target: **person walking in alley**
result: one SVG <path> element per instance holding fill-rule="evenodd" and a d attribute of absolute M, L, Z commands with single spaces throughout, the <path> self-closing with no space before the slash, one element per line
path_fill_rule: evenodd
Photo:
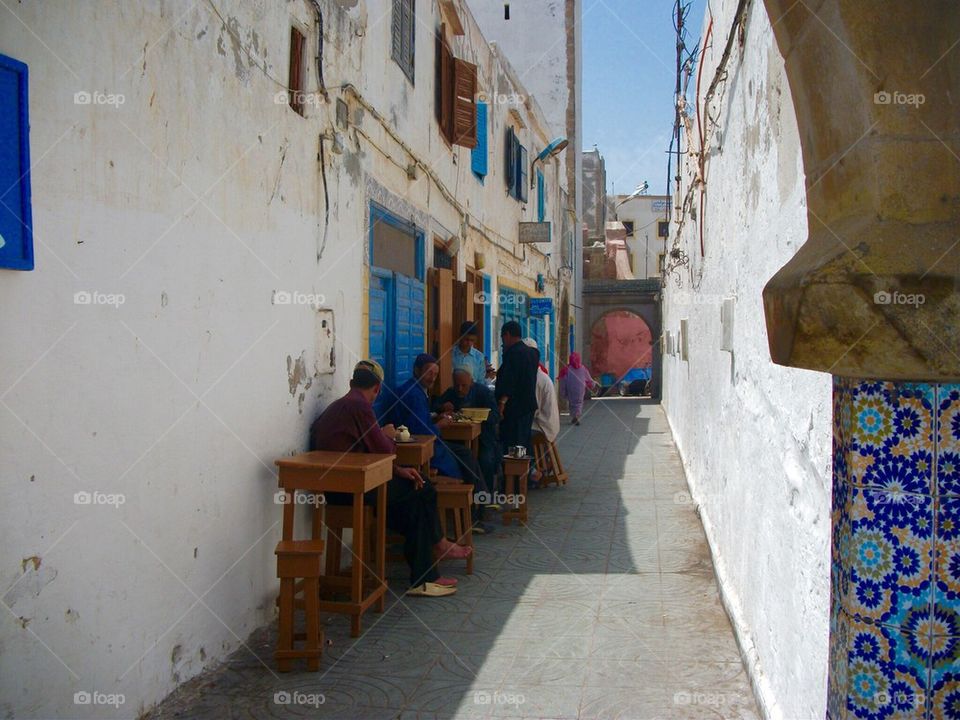
<path fill-rule="evenodd" d="M 567 399 L 569 403 L 572 425 L 579 425 L 583 406 L 587 391 L 593 388 L 595 384 L 588 370 L 582 363 L 579 353 L 571 352 L 569 359 L 569 364 L 560 374 L 560 390 L 561 396 Z"/>
<path fill-rule="evenodd" d="M 387 486 L 387 526 L 404 536 L 404 556 L 410 568 L 410 588 L 407 594 L 432 597 L 454 594 L 456 579 L 438 576 L 434 553 L 440 558 L 465 558 L 472 552 L 472 548 L 456 545 L 443 536 L 440 528 L 436 490 L 414 470 L 394 464 L 393 475 Z M 373 411 L 373 403 L 381 390 L 384 374 L 379 364 L 371 360 L 361 360 L 354 368 L 348 393 L 331 404 L 314 422 L 310 431 L 311 450 L 395 454 L 395 445 L 390 433 L 379 426 Z M 352 495 L 344 493 L 325 493 L 325 501 L 333 505 L 350 504 Z M 364 497 L 365 504 L 374 504 L 374 490 Z"/>
<path fill-rule="evenodd" d="M 539 360 L 539 351 L 524 344 L 521 339 L 522 335 L 519 323 L 515 321 L 506 322 L 501 331 L 501 338 L 503 346 L 502 361 L 497 374 L 495 393 L 501 417 L 500 433 L 501 443 L 506 447 L 521 445 L 529 451 L 532 425 L 537 406 L 536 389 Z"/>
<path fill-rule="evenodd" d="M 486 361 L 484 355 L 475 347 L 478 336 L 478 331 L 475 323 L 468 321 L 461 324 L 459 339 L 452 351 L 452 362 L 454 367 L 465 367 L 470 370 L 474 383 L 484 383 L 486 374 Z"/>

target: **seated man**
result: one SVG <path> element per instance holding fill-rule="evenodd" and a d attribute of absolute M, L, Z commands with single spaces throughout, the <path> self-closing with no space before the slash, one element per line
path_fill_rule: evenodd
<path fill-rule="evenodd" d="M 560 429 L 559 409 L 556 390 L 546 367 L 540 361 L 536 384 L 537 409 L 534 414 L 533 431 L 543 433 L 547 440 L 551 443 L 555 441 Z M 527 346 L 539 351 L 538 345 L 535 339 L 527 338 L 523 340 Z"/>
<path fill-rule="evenodd" d="M 482 487 L 482 474 L 478 464 L 469 449 L 457 443 L 446 444 L 440 437 L 440 428 L 454 421 L 448 416 L 439 416 L 435 423 L 431 415 L 428 394 L 436 379 L 439 369 L 436 359 L 428 354 L 419 354 L 414 362 L 413 377 L 402 384 L 393 392 L 386 394 L 377 404 L 376 410 L 379 421 L 383 424 L 393 424 L 396 428 L 404 424 L 412 434 L 435 435 L 434 454 L 430 465 L 442 475 L 458 479 Z"/>
<path fill-rule="evenodd" d="M 411 571 L 409 595 L 440 596 L 452 594 L 456 589 L 454 579 L 439 577 L 433 557 L 434 550 L 441 557 L 460 558 L 467 557 L 473 549 L 452 543 L 441 534 L 436 493 L 430 483 L 425 483 L 416 470 L 395 465 L 393 476 L 387 487 L 387 526 L 405 537 L 404 554 Z M 373 453 L 395 453 L 391 428 L 381 429 L 377 424 L 372 405 L 380 390 L 384 371 L 374 360 L 363 360 L 355 366 L 348 393 L 331 404 L 311 426 L 311 449 L 316 450 Z M 329 492 L 326 500 L 335 504 L 343 499 Z"/>
<path fill-rule="evenodd" d="M 490 412 L 486 420 L 482 423 L 479 441 L 479 463 L 485 483 L 481 489 L 491 493 L 496 489 L 498 473 L 500 465 L 500 450 L 497 430 L 500 420 L 497 404 L 492 391 L 483 384 L 474 381 L 471 368 L 457 365 L 453 373 L 453 386 L 446 390 L 436 401 L 436 407 L 443 412 L 459 411 L 465 407 L 488 408 Z"/>

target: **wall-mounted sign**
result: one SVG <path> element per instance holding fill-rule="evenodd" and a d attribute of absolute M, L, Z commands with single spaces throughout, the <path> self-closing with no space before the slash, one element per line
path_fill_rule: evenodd
<path fill-rule="evenodd" d="M 664 212 L 668 210 L 669 204 L 669 200 L 665 199 L 659 199 L 653 201 L 651 205 L 652 212 Z"/>
<path fill-rule="evenodd" d="M 519 241 L 522 243 L 551 243 L 551 222 L 519 222 Z"/>
<path fill-rule="evenodd" d="M 553 298 L 529 298 L 528 303 L 528 311 L 529 315 L 540 316 L 552 314 L 553 308 Z"/>

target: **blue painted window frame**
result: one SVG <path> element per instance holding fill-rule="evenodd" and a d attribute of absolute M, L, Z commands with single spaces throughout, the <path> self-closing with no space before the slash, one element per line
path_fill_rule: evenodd
<path fill-rule="evenodd" d="M 0 178 L 0 182 L 5 187 L 0 187 L 0 213 L 12 215 L 23 228 L 20 234 L 20 250 L 0 248 L 0 268 L 29 271 L 34 269 L 33 229 L 32 224 L 29 146 L 28 68 L 26 64 L 0 53 L 0 72 L 12 72 L 17 80 L 17 107 L 0 109 L 0 142 L 15 143 L 18 167 L 13 170 L 17 177 L 11 182 L 6 182 L 11 178 Z M 19 188 L 19 198 L 9 195 L 15 188 Z"/>
<path fill-rule="evenodd" d="M 471 151 L 471 167 L 475 177 L 483 185 L 485 177 L 488 173 L 488 125 L 487 121 L 488 115 L 488 107 L 487 103 L 478 102 L 476 106 L 477 128 L 477 144 Z"/>
<path fill-rule="evenodd" d="M 369 249 L 370 267 L 376 266 L 376 259 L 374 255 L 374 228 L 377 223 L 385 223 L 404 231 L 412 233 L 415 238 L 415 259 L 416 279 L 422 282 L 425 280 L 425 233 L 416 224 L 393 215 L 390 211 L 377 203 L 371 202 L 370 206 Z"/>

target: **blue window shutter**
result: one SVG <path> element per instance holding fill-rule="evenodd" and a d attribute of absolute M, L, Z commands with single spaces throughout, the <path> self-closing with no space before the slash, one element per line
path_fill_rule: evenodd
<path fill-rule="evenodd" d="M 476 103 L 477 123 L 477 142 L 475 146 L 471 151 L 471 164 L 473 172 L 480 178 L 486 177 L 487 171 L 487 103 Z"/>
<path fill-rule="evenodd" d="M 542 171 L 538 169 L 537 172 L 537 202 L 538 222 L 544 222 L 545 218 L 545 180 Z"/>
<path fill-rule="evenodd" d="M 398 385 L 404 382 L 412 376 L 413 363 L 417 355 L 424 351 L 424 328 L 425 286 L 422 282 L 395 272 L 394 277 L 395 301 L 395 341 L 393 361 L 394 375 L 392 381 Z"/>
<path fill-rule="evenodd" d="M 528 170 L 528 156 L 526 147 L 520 145 L 518 155 L 518 168 L 517 172 L 519 184 L 516 197 L 522 202 L 527 202 L 528 198 L 529 168 Z"/>
<path fill-rule="evenodd" d="M 381 364 L 385 371 L 389 373 L 390 367 L 387 351 L 387 341 L 391 325 L 388 315 L 389 310 L 388 283 L 384 277 L 372 273 L 370 278 L 369 299 L 369 357 Z"/>
<path fill-rule="evenodd" d="M 0 54 L 0 194 L 0 267 L 21 270 L 32 270 L 34 266 L 30 191 L 28 123 L 28 76 L 27 65 Z"/>
<path fill-rule="evenodd" d="M 507 130 L 505 148 L 505 179 L 509 195 L 516 197 L 516 141 L 515 134 L 511 126 Z"/>

